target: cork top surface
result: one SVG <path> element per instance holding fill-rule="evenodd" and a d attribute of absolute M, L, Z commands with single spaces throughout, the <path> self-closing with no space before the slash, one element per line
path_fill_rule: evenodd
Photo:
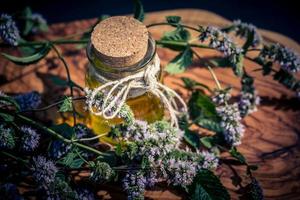
<path fill-rule="evenodd" d="M 104 60 L 108 64 L 112 66 L 128 66 L 136 63 L 142 59 L 145 55 L 147 50 L 149 34 L 146 26 L 137 20 L 131 17 L 125 16 L 115 16 L 106 19 L 97 24 L 94 29 L 91 36 L 91 42 L 100 58 Z"/>

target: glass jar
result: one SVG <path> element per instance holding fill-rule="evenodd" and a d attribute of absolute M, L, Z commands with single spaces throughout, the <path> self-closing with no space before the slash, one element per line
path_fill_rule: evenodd
<path fill-rule="evenodd" d="M 148 47 L 145 56 L 137 63 L 131 66 L 123 67 L 115 67 L 109 66 L 97 55 L 96 51 L 91 43 L 88 44 L 87 51 L 87 55 L 89 62 L 88 69 L 86 73 L 86 87 L 92 89 L 100 86 L 104 84 L 103 80 L 99 79 L 99 76 L 104 77 L 106 80 L 111 81 L 117 80 L 144 70 L 147 66 L 153 62 L 155 57 L 157 56 L 155 42 L 149 34 Z M 164 112 L 164 107 L 162 103 L 158 97 L 148 92 L 142 91 L 141 90 L 137 91 L 132 90 L 129 94 L 129 98 L 126 100 L 126 104 L 130 107 L 134 114 L 135 119 L 142 120 L 149 122 L 150 123 L 163 118 Z M 94 115 L 90 112 L 90 125 L 93 130 L 96 134 L 103 134 L 109 132 L 111 126 L 122 123 L 122 118 L 106 119 L 102 117 Z M 100 138 L 110 143 L 114 143 L 113 139 L 106 137 L 102 137 Z M 161 79 L 161 70 L 157 76 L 157 80 L 160 81 Z"/>

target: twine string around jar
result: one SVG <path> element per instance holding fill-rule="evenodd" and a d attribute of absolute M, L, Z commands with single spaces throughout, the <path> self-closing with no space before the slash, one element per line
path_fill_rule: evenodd
<path fill-rule="evenodd" d="M 97 72 L 96 78 L 105 83 L 104 84 L 92 90 L 88 104 L 88 108 L 91 113 L 97 116 L 101 116 L 107 119 L 112 119 L 116 117 L 125 103 L 129 95 L 130 91 L 136 89 L 151 93 L 159 98 L 167 109 L 169 113 L 171 122 L 172 125 L 178 127 L 178 123 L 177 116 L 180 112 L 187 112 L 187 107 L 183 99 L 173 90 L 157 81 L 157 75 L 160 70 L 160 61 L 157 55 L 156 55 L 152 62 L 148 64 L 145 70 L 141 71 L 137 73 L 120 79 L 115 81 L 111 81 L 107 80 Z M 100 106 L 102 108 L 95 110 L 93 104 L 96 99 L 99 93 L 105 94 L 103 102 Z M 116 105 L 116 109 L 112 110 L 110 109 Z M 178 105 L 178 101 L 182 105 L 180 106 Z M 182 106 L 182 110 L 178 109 Z"/>

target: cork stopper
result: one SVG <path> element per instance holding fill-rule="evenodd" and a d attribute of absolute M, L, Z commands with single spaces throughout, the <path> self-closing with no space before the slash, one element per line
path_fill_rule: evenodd
<path fill-rule="evenodd" d="M 114 67 L 126 67 L 131 66 L 137 63 L 142 60 L 145 55 L 147 51 L 148 45 L 149 34 L 146 26 L 137 20 L 131 17 L 123 16 L 116 16 L 105 19 L 96 25 L 91 35 L 91 43 L 97 56 L 100 58 L 103 63 L 109 66 Z"/>

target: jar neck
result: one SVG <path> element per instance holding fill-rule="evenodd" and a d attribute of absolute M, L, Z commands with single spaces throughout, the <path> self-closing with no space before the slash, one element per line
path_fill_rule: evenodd
<path fill-rule="evenodd" d="M 156 54 L 156 51 L 155 42 L 150 35 L 148 41 L 148 46 L 147 51 L 144 57 L 137 63 L 131 66 L 127 66 L 125 67 L 121 66 L 117 67 L 112 67 L 105 63 L 105 60 L 100 59 L 97 55 L 97 53 L 90 41 L 87 47 L 87 56 L 89 60 L 90 64 L 89 66 L 93 68 L 93 72 L 94 71 L 105 78 L 111 80 L 115 80 L 126 77 L 127 76 L 132 75 L 145 69 L 146 66 L 152 61 Z"/>

